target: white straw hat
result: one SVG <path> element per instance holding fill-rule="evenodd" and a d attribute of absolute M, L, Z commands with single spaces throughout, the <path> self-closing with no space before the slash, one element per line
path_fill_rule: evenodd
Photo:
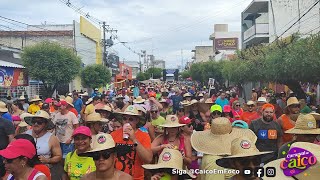
<path fill-rule="evenodd" d="M 41 101 L 43 99 L 40 99 L 38 95 L 36 95 L 33 97 L 34 98 L 29 101 L 32 102 Z"/>
<path fill-rule="evenodd" d="M 138 96 L 138 98 L 137 96 L 135 100 L 133 100 L 133 103 L 138 103 L 136 104 L 144 103 L 145 102 L 145 98 L 144 100 L 141 96 Z"/>
<path fill-rule="evenodd" d="M 92 113 L 87 116 L 86 122 L 110 122 L 106 119 L 102 118 L 100 114 L 95 112 L 93 113 Z"/>
<path fill-rule="evenodd" d="M 127 107 L 124 112 L 117 112 L 120 114 L 127 115 L 136 116 L 140 116 L 140 115 L 137 108 L 133 105 L 131 105 Z"/>
<path fill-rule="evenodd" d="M 70 106 L 74 107 L 73 102 L 73 98 L 71 96 L 67 96 L 65 99 L 65 100 Z"/>
<path fill-rule="evenodd" d="M 288 107 L 288 106 L 297 104 L 298 106 L 300 104 L 297 98 L 295 97 L 292 97 L 288 98 L 286 107 Z"/>
<path fill-rule="evenodd" d="M 148 164 L 142 165 L 143 168 L 151 170 L 168 169 L 184 170 L 183 169 L 183 157 L 180 151 L 173 149 L 165 148 L 160 155 L 157 164 Z M 189 173 L 187 175 L 191 178 L 195 178 L 195 176 Z M 160 171 L 161 173 L 161 170 Z"/>
<path fill-rule="evenodd" d="M 90 157 L 93 153 L 101 151 L 110 149 L 114 149 L 115 147 L 115 143 L 111 135 L 106 133 L 100 133 L 93 137 L 92 142 L 92 150 L 86 152 L 82 154 L 79 155 L 82 156 L 88 156 Z"/>
<path fill-rule="evenodd" d="M 239 137 L 244 137 L 248 138 L 252 142 L 256 142 L 257 137 L 253 131 L 249 129 L 237 128 L 233 128 L 230 122 L 230 120 L 224 117 L 220 117 L 212 120 L 211 123 L 211 129 L 204 131 L 198 131 L 194 132 L 191 136 L 191 142 L 192 146 L 196 151 L 201 152 L 205 154 L 218 155 L 231 155 L 231 142 L 235 139 Z"/>
<path fill-rule="evenodd" d="M 313 115 L 309 114 L 303 115 L 305 114 L 300 114 L 297 119 L 294 127 L 293 128 L 286 131 L 285 132 L 285 133 L 292 134 L 320 134 L 320 128 L 317 128 L 317 124 L 315 119 Z"/>
<path fill-rule="evenodd" d="M 233 159 L 245 158 L 254 156 L 258 156 L 261 160 L 262 157 L 267 155 L 273 153 L 272 151 L 260 152 L 256 147 L 255 142 L 253 142 L 249 139 L 245 137 L 240 137 L 242 138 L 237 138 L 232 141 L 231 144 L 231 156 L 223 157 L 224 158 L 217 159 L 216 163 L 221 167 L 230 168 L 232 168 L 230 161 L 235 160 Z"/>
<path fill-rule="evenodd" d="M 24 96 L 20 96 L 18 100 L 25 100 L 25 97 Z"/>
<path fill-rule="evenodd" d="M 7 110 L 6 105 L 3 101 L 0 101 L 0 112 L 4 113 L 8 112 L 8 108 Z"/>
<path fill-rule="evenodd" d="M 171 128 L 172 127 L 180 127 L 185 125 L 187 124 L 180 124 L 179 121 L 178 117 L 175 115 L 167 115 L 166 118 L 166 120 L 164 124 L 158 125 L 161 127 Z"/>

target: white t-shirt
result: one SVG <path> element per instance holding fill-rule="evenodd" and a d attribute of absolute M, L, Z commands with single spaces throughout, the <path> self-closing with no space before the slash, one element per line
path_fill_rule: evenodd
<path fill-rule="evenodd" d="M 74 125 L 79 124 L 78 118 L 75 115 L 75 114 L 69 111 L 67 114 L 63 115 L 59 112 L 56 114 L 53 120 L 53 122 L 56 126 L 55 131 L 57 137 L 61 143 L 64 143 L 71 138 L 73 131 L 74 131 L 73 126 Z"/>

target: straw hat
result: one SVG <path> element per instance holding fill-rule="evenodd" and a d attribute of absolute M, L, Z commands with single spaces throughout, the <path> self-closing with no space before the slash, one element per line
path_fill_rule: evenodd
<path fill-rule="evenodd" d="M 20 127 L 27 127 L 28 125 L 25 121 L 21 121 L 18 125 Z"/>
<path fill-rule="evenodd" d="M 255 156 L 259 156 L 257 157 L 261 158 L 266 155 L 273 153 L 272 151 L 260 152 L 256 147 L 255 142 L 253 142 L 249 139 L 245 137 L 240 137 L 242 138 L 237 138 L 232 141 L 231 144 L 231 156 L 225 157 L 218 159 L 217 159 L 216 163 L 221 167 L 227 168 L 231 168 L 232 167 L 230 163 L 230 161 L 235 160 L 233 159 L 245 158 Z"/>
<path fill-rule="evenodd" d="M 198 103 L 198 101 L 194 99 L 192 100 L 187 104 L 184 106 L 190 106 Z"/>
<path fill-rule="evenodd" d="M 86 102 L 85 104 L 87 105 L 91 103 L 93 100 L 93 98 L 89 98 Z"/>
<path fill-rule="evenodd" d="M 30 100 L 30 102 L 42 101 L 41 100 L 43 99 L 40 99 L 38 95 L 35 95 L 33 99 Z"/>
<path fill-rule="evenodd" d="M 286 131 L 285 132 L 285 133 L 292 134 L 320 134 L 320 128 L 317 128 L 317 126 L 315 118 L 310 114 L 305 114 L 307 115 L 301 114 L 300 114 L 295 124 L 294 128 L 290 129 Z"/>
<path fill-rule="evenodd" d="M 214 103 L 211 98 L 207 98 L 209 99 L 206 99 L 205 103 L 208 104 L 213 104 Z"/>
<path fill-rule="evenodd" d="M 137 96 L 135 100 L 133 100 L 133 103 L 138 103 L 136 104 L 144 103 L 145 102 L 145 98 L 144 100 L 141 96 L 138 96 L 138 98 Z"/>
<path fill-rule="evenodd" d="M 235 138 L 242 137 L 246 137 L 252 142 L 256 142 L 257 138 L 253 131 L 249 129 L 237 128 L 233 128 L 228 118 L 222 117 L 212 119 L 211 124 L 211 129 L 204 131 L 198 131 L 194 132 L 191 136 L 191 145 L 196 151 L 201 152 L 206 154 L 217 155 L 231 155 L 231 143 Z"/>
<path fill-rule="evenodd" d="M 53 122 L 51 120 L 49 115 L 46 111 L 40 110 L 36 112 L 35 115 L 29 114 L 31 115 L 25 115 L 25 117 L 23 118 L 27 124 L 31 126 L 33 125 L 32 123 L 32 119 L 35 118 L 42 118 L 46 120 L 47 120 L 47 127 L 48 129 L 52 129 L 54 126 Z"/>
<path fill-rule="evenodd" d="M 123 95 L 121 94 L 120 94 L 116 96 L 116 99 L 124 99 Z"/>
<path fill-rule="evenodd" d="M 25 97 L 24 96 L 20 96 L 18 100 L 25 100 Z"/>
<path fill-rule="evenodd" d="M 5 113 L 8 112 L 8 108 L 7 110 L 6 105 L 3 101 L 0 101 L 0 111 L 1 113 Z"/>
<path fill-rule="evenodd" d="M 100 133 L 93 137 L 92 142 L 92 150 L 86 152 L 82 154 L 79 155 L 82 156 L 92 156 L 93 153 L 101 151 L 110 149 L 114 149 L 115 147 L 115 143 L 111 135 L 106 133 Z"/>
<path fill-rule="evenodd" d="M 86 122 L 89 122 L 87 123 L 92 122 L 90 123 L 95 122 L 110 122 L 106 119 L 102 118 L 100 114 L 98 113 L 94 113 L 96 112 L 89 114 L 87 117 Z"/>
<path fill-rule="evenodd" d="M 182 96 L 185 97 L 191 97 L 191 94 L 190 93 L 186 93 Z"/>
<path fill-rule="evenodd" d="M 267 99 L 264 97 L 259 97 L 257 101 L 261 103 L 267 103 Z"/>
<path fill-rule="evenodd" d="M 287 106 L 285 107 L 291 106 L 289 105 L 300 104 L 297 98 L 295 97 L 291 97 L 289 98 L 288 98 L 287 102 Z"/>
<path fill-rule="evenodd" d="M 89 96 L 87 92 L 82 93 L 84 94 L 78 94 L 81 96 Z"/>
<path fill-rule="evenodd" d="M 96 112 L 105 111 L 112 112 L 112 108 L 108 105 L 104 105 L 96 107 L 98 106 L 96 104 L 95 109 Z"/>
<path fill-rule="evenodd" d="M 301 148 L 305 150 L 310 152 L 316 157 L 317 161 L 315 165 L 311 166 L 300 174 L 295 175 L 293 176 L 297 179 L 303 180 L 302 179 L 314 180 L 318 180 L 320 176 L 320 161 L 319 163 L 320 155 L 320 147 L 318 144 L 303 142 L 296 142 L 291 145 L 290 149 L 294 148 Z M 263 166 L 266 167 L 275 167 L 276 169 L 276 176 L 274 177 L 263 177 L 264 180 L 272 179 L 273 180 L 293 180 L 294 178 L 289 176 L 286 176 L 283 171 L 284 170 L 280 168 L 281 163 L 285 160 L 285 158 L 281 158 L 270 162 L 267 164 Z"/>
<path fill-rule="evenodd" d="M 133 105 L 131 105 L 127 107 L 124 112 L 117 112 L 120 114 L 127 115 L 136 116 L 140 116 L 140 115 L 137 108 Z"/>
<path fill-rule="evenodd" d="M 203 93 L 201 93 L 197 95 L 199 96 L 197 97 L 203 97 L 204 96 Z"/>
<path fill-rule="evenodd" d="M 167 115 L 166 118 L 166 120 L 164 124 L 158 126 L 163 127 L 171 128 L 174 127 L 180 127 L 185 125 L 187 124 L 180 124 L 179 121 L 178 117 L 175 115 Z"/>
<path fill-rule="evenodd" d="M 185 100 L 179 103 L 184 106 L 189 104 L 191 102 L 189 101 Z"/>
<path fill-rule="evenodd" d="M 158 102 L 161 103 L 167 103 L 167 100 L 166 99 L 162 99 Z"/>
<path fill-rule="evenodd" d="M 320 119 L 320 114 L 318 113 L 313 112 L 308 114 L 312 115 L 315 119 L 317 121 L 319 121 Z"/>
<path fill-rule="evenodd" d="M 255 102 L 250 100 L 246 103 L 249 107 L 249 105 L 255 105 Z"/>
<path fill-rule="evenodd" d="M 25 119 L 23 118 L 28 117 L 34 116 L 32 114 L 24 112 L 25 113 L 20 114 L 20 117 L 21 121 L 25 121 Z"/>
<path fill-rule="evenodd" d="M 73 102 L 73 98 L 69 96 L 68 95 L 65 99 L 65 100 L 70 106 L 74 107 Z"/>
<path fill-rule="evenodd" d="M 151 170 L 165 169 L 169 169 L 184 170 L 183 167 L 183 157 L 180 151 L 173 149 L 165 148 L 160 155 L 157 164 L 148 164 L 142 165 L 143 168 Z M 187 173 L 187 175 L 191 178 L 196 178 L 195 176 L 190 173 Z"/>
<path fill-rule="evenodd" d="M 59 98 L 60 100 L 64 100 L 66 97 L 64 95 L 60 95 Z"/>

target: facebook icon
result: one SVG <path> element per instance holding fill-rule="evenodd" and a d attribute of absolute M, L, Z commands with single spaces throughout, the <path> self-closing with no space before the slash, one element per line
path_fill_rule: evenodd
<path fill-rule="evenodd" d="M 257 167 L 256 169 L 255 167 L 254 173 L 255 177 L 263 177 L 264 175 L 264 168 L 262 167 Z"/>

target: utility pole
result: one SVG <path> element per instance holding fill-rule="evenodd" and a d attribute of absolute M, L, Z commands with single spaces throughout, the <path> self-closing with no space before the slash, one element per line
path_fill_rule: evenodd
<path fill-rule="evenodd" d="M 142 54 L 138 53 L 139 57 L 139 68 L 140 74 L 142 71 L 142 67 L 141 58 Z"/>
<path fill-rule="evenodd" d="M 106 27 L 106 22 L 103 22 L 102 29 L 103 27 L 103 44 L 102 42 L 103 46 L 103 56 L 102 65 L 105 65 L 107 57 L 106 56 L 106 45 L 107 47 L 106 41 L 106 37 L 105 39 L 106 35 L 105 37 Z"/>

